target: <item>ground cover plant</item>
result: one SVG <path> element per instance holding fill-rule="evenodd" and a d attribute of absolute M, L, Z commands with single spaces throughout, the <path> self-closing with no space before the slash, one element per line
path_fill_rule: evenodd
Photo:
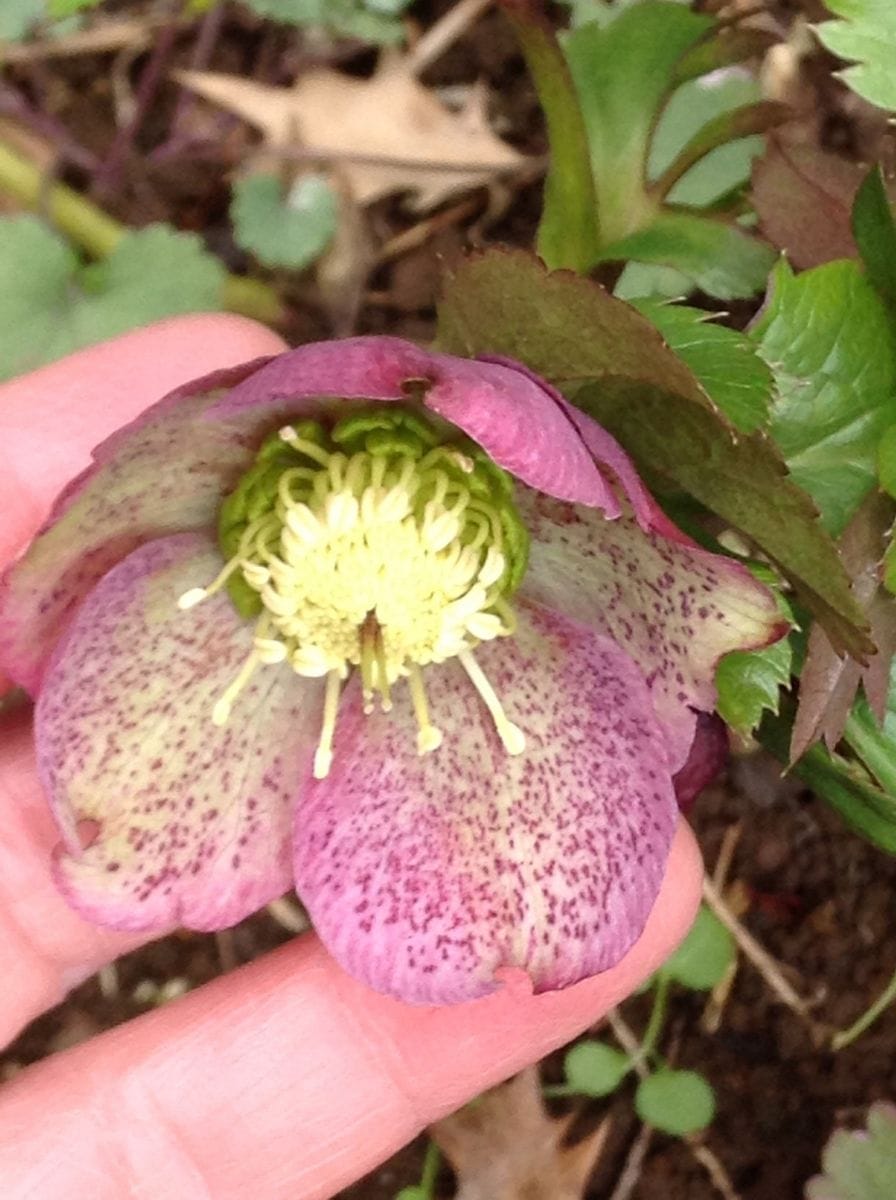
<path fill-rule="evenodd" d="M 696 826 L 707 864 L 702 906 L 688 939 L 643 988 L 580 1041 L 451 1116 L 344 1197 L 594 1197 L 881 1198 L 892 1176 L 896 842 L 896 226 L 893 206 L 894 16 L 884 1 L 651 0 L 393 2 L 13 0 L 0 15 L 0 381 L 161 318 L 216 310 L 254 317 L 300 348 L 289 358 L 198 387 L 110 444 L 0 590 L 0 719 L 10 730 L 37 696 L 36 742 L 67 848 L 53 867 L 64 893 L 93 920 L 135 930 L 188 929 L 121 960 L 23 1033 L 0 1061 L 5 1076 L 252 958 L 312 923 L 347 972 L 406 1001 L 455 1003 L 490 991 L 496 968 L 511 962 L 548 991 L 610 967 L 638 935 L 661 882 L 678 805 Z M 321 532 L 386 521 L 399 499 L 418 522 L 424 570 L 465 572 L 439 636 L 389 639 L 360 618 L 357 657 L 315 632 L 298 581 L 320 569 Z M 223 639 L 201 684 L 202 713 L 179 701 L 199 755 L 214 728 L 239 732 L 203 763 L 203 842 L 176 807 L 180 776 L 144 754 L 168 821 L 163 874 L 152 847 L 156 825 L 118 796 L 116 780 L 151 740 L 158 698 L 133 699 L 134 678 L 185 646 L 183 630 L 143 619 L 174 588 L 195 649 Z M 233 831 L 215 801 L 252 747 L 239 721 L 262 679 L 274 679 L 263 728 L 309 766 L 301 836 L 292 844 L 292 801 Z M 103 654 L 106 706 L 134 734 L 115 753 L 72 761 L 69 748 L 99 737 L 89 695 Z M 476 797 L 493 785 L 516 806 L 506 857 L 472 804 L 445 822 L 458 791 Z M 389 603 L 391 555 L 352 559 L 351 576 L 386 580 L 364 611 Z M 176 456 L 183 482 L 174 504 L 155 479 Z M 87 849 L 72 831 L 86 818 L 102 831 Z M 292 768 L 279 756 L 261 761 L 266 780 Z M 212 850 L 240 834 L 240 851 L 223 862 Z M 390 870 L 371 892 L 364 883 L 385 860 Z M 346 397 L 344 418 L 317 399 Z"/>

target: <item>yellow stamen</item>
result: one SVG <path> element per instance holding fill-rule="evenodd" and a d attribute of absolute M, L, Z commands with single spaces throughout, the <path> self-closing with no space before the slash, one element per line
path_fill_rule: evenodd
<path fill-rule="evenodd" d="M 331 670 L 327 676 L 321 733 L 318 745 L 314 755 L 313 772 L 315 778 L 322 779 L 328 775 L 333 760 L 332 745 L 342 684 L 342 678 L 340 670 Z"/>
<path fill-rule="evenodd" d="M 470 651 L 464 650 L 459 653 L 458 657 L 467 674 L 492 716 L 496 731 L 508 753 L 516 756 L 525 750 L 525 736 L 522 730 L 508 719 L 494 689 Z"/>
<path fill-rule="evenodd" d="M 258 652 L 253 649 L 235 678 L 216 703 L 212 712 L 212 721 L 217 726 L 223 726 L 229 719 L 234 701 L 245 686 L 256 668 L 262 660 Z"/>
<path fill-rule="evenodd" d="M 409 669 L 408 679 L 409 689 L 419 730 L 417 736 L 417 749 L 420 756 L 436 750 L 441 745 L 443 738 L 442 731 L 431 724 L 427 699 L 420 669 L 416 664 L 412 664 Z"/>
<path fill-rule="evenodd" d="M 221 589 L 230 577 L 241 564 L 241 556 L 238 554 L 229 561 L 215 578 L 212 583 L 205 587 L 195 587 L 183 593 L 177 600 L 178 607 L 182 610 L 187 610 L 197 605 Z"/>

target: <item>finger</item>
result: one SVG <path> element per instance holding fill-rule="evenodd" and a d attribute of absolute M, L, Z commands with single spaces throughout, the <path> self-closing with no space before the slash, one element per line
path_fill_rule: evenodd
<path fill-rule="evenodd" d="M 0 474 L 0 564 L 8 560 L 36 530 L 60 488 L 89 463 L 92 447 L 177 385 L 214 370 L 283 350 L 284 344 L 274 333 L 244 318 L 222 315 L 195 315 L 169 320 L 86 349 L 0 387 L 0 444 L 3 448 L 3 470 Z"/>
<path fill-rule="evenodd" d="M 231 316 L 194 316 L 166 322 L 89 349 L 0 388 L 0 444 L 3 448 L 3 470 L 0 474 L 0 560 L 14 553 L 38 527 L 58 490 L 88 462 L 92 446 L 171 388 L 212 370 L 283 349 L 279 338 L 259 325 Z M 0 716 L 0 943 L 0 1044 L 92 971 L 138 941 L 89 926 L 69 910 L 48 878 L 49 855 L 58 838 L 38 782 L 27 721 Z"/>
<path fill-rule="evenodd" d="M 676 837 L 661 895 L 639 942 L 616 968 L 563 992 L 531 997 L 518 978 L 488 999 L 448 1008 L 413 1008 L 375 994 L 339 972 L 313 937 L 304 938 L 170 1005 L 17 1076 L 0 1099 L 0 1170 L 7 1200 L 114 1200 L 151 1193 L 155 1200 L 177 1200 L 210 1195 L 219 1200 L 322 1200 L 381 1161 L 427 1124 L 576 1035 L 624 997 L 664 959 L 688 927 L 699 899 L 701 867 L 692 835 L 683 825 Z"/>

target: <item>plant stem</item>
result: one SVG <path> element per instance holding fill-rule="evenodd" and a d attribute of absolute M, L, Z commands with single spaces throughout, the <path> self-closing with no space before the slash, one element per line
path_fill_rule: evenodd
<path fill-rule="evenodd" d="M 835 1052 L 849 1045 L 868 1029 L 871 1024 L 881 1015 L 886 1008 L 896 1000 L 896 971 L 883 991 L 867 1010 L 848 1029 L 835 1033 L 831 1040 L 831 1047 Z"/>
<path fill-rule="evenodd" d="M 647 1026 L 641 1042 L 639 1058 L 645 1062 L 654 1052 L 664 1025 L 667 1012 L 671 978 L 665 974 L 660 974 L 655 988 L 653 1004 Z"/>
<path fill-rule="evenodd" d="M 92 257 L 101 259 L 108 256 L 128 230 L 91 201 L 63 183 L 48 182 L 36 165 L 0 140 L 0 190 L 12 196 L 27 209 L 45 214 L 49 221 L 69 240 Z M 270 324 L 276 324 L 282 319 L 283 311 L 279 297 L 273 288 L 261 281 L 248 277 L 228 275 L 222 288 L 221 302 L 224 309 Z"/>
<path fill-rule="evenodd" d="M 441 1164 L 441 1152 L 434 1141 L 429 1140 L 426 1150 L 420 1180 L 420 1188 L 429 1200 L 432 1200 L 439 1168 Z"/>

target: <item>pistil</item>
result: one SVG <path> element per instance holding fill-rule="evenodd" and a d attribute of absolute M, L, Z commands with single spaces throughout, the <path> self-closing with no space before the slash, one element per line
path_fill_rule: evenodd
<path fill-rule="evenodd" d="M 237 696 L 259 664 L 284 664 L 305 677 L 326 677 L 321 733 L 312 768 L 317 779 L 329 772 L 342 685 L 352 668 L 359 669 L 364 712 L 371 714 L 377 693 L 384 713 L 392 709 L 392 685 L 405 678 L 417 724 L 417 750 L 422 755 L 438 749 L 443 735 L 431 720 L 421 668 L 458 657 L 490 713 L 507 752 L 521 753 L 526 739 L 507 715 L 472 653 L 479 644 L 512 634 L 514 619 L 509 600 L 525 567 L 527 536 L 514 508 L 506 476 L 475 447 L 439 444 L 437 433 L 416 414 L 394 408 L 356 413 L 329 431 L 312 421 L 282 428 L 262 445 L 256 463 L 221 509 L 221 535 L 226 565 L 209 587 L 189 589 L 178 602 L 185 610 L 226 586 L 241 612 L 260 614 L 251 655 L 213 709 L 213 721 L 222 725 L 229 717 Z"/>

